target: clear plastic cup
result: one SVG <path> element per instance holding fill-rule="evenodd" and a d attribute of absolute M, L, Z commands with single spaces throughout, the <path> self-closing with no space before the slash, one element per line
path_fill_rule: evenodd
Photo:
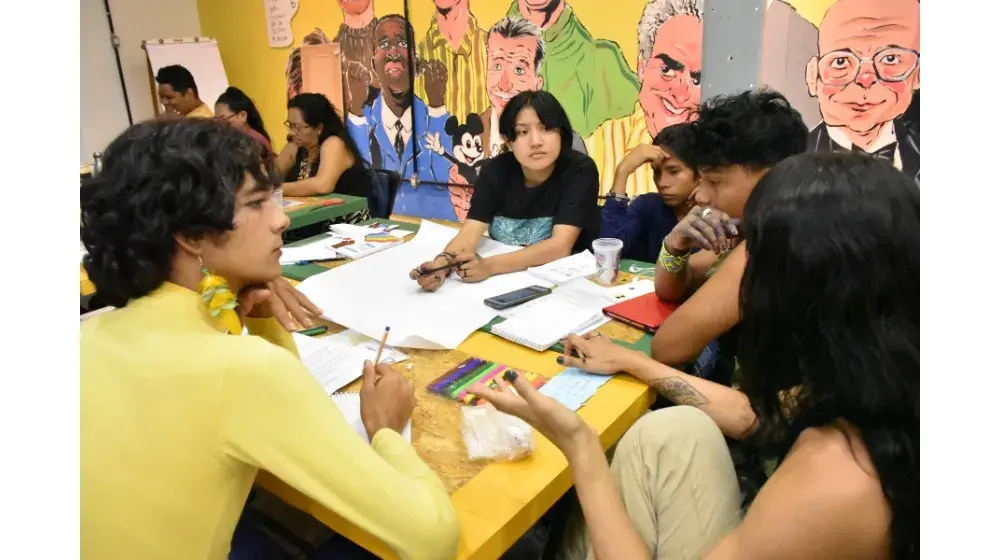
<path fill-rule="evenodd" d="M 606 285 L 612 285 L 618 280 L 619 268 L 623 246 L 623 241 L 615 238 L 601 238 L 595 240 L 592 245 L 597 267 L 597 278 L 600 283 Z"/>

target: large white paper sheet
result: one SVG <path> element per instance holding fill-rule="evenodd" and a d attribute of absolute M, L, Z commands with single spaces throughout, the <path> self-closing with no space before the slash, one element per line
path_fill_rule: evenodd
<path fill-rule="evenodd" d="M 298 286 L 301 291 L 324 310 L 324 318 L 380 340 L 386 326 L 391 327 L 388 344 L 396 347 L 424 349 L 453 349 L 478 328 L 492 320 L 498 312 L 483 303 L 485 299 L 529 286 L 547 283 L 526 272 L 498 275 L 479 283 L 463 283 L 452 274 L 438 291 L 432 293 L 423 291 L 408 275 L 411 270 L 439 254 L 458 232 L 454 229 L 424 220 L 416 236 L 411 241 L 309 278 Z M 491 253 L 499 248 L 490 245 Z"/>

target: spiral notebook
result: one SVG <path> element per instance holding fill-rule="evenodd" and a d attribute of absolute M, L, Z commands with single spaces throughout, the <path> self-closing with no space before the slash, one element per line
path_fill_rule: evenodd
<path fill-rule="evenodd" d="M 537 351 L 545 351 L 570 334 L 584 334 L 610 321 L 601 310 L 611 302 L 607 289 L 597 285 L 584 278 L 578 278 L 558 287 L 551 294 L 517 307 L 508 315 L 506 320 L 493 326 L 491 332 L 503 338 Z"/>
<path fill-rule="evenodd" d="M 360 394 L 356 392 L 337 392 L 330 397 L 340 410 L 348 423 L 366 442 L 370 442 L 361 417 L 361 403 Z M 407 423 L 402 434 L 407 441 L 412 443 L 412 420 Z"/>
<path fill-rule="evenodd" d="M 549 348 L 571 333 L 585 332 L 600 325 L 604 318 L 601 312 L 588 307 L 578 307 L 560 298 L 549 296 L 539 299 L 539 304 L 522 310 L 504 321 L 492 327 L 491 332 L 503 338 L 537 351 L 543 351 Z"/>

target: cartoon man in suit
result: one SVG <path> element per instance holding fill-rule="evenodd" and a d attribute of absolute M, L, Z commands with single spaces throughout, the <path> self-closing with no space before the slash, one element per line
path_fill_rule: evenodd
<path fill-rule="evenodd" d="M 890 2 L 872 2 L 868 0 L 839 0 L 828 9 L 819 27 L 819 56 L 812 59 L 807 66 L 806 81 L 810 94 L 818 99 L 822 122 L 809 134 L 809 151 L 855 151 L 886 159 L 919 183 L 920 161 L 919 132 L 909 121 L 903 118 L 919 85 L 919 0 L 894 0 Z"/>
<path fill-rule="evenodd" d="M 404 183 L 397 192 L 392 213 L 428 218 L 456 220 L 448 189 L 444 184 L 448 181 L 450 162 L 425 146 L 428 134 L 437 134 L 448 153 L 452 148 L 450 138 L 443 132 L 449 115 L 444 106 L 444 94 L 447 75 L 442 64 L 432 61 L 423 67 L 429 105 L 411 95 L 410 75 L 413 30 L 401 15 L 391 14 L 379 19 L 375 29 L 375 47 L 372 65 L 382 89 L 371 104 L 365 103 L 371 77 L 361 65 L 349 62 L 348 75 L 349 114 L 347 128 L 364 158 L 374 168 L 396 171 L 407 181 L 416 174 L 417 186 Z"/>

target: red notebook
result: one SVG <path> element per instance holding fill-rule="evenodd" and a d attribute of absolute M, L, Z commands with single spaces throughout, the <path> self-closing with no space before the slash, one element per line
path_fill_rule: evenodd
<path fill-rule="evenodd" d="M 678 303 L 670 303 L 661 301 L 654 292 L 633 299 L 604 308 L 603 312 L 610 317 L 650 333 L 655 333 L 666 318 L 679 307 Z"/>

